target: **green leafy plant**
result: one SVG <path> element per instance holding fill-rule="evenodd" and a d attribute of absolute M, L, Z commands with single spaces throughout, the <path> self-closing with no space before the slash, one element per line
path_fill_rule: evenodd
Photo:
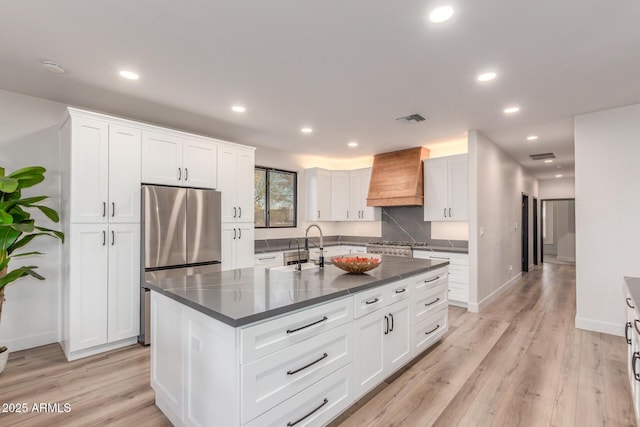
<path fill-rule="evenodd" d="M 23 252 L 24 248 L 38 236 L 48 236 L 59 239 L 64 243 L 64 234 L 58 231 L 38 226 L 31 217 L 30 209 L 38 209 L 53 222 L 59 222 L 59 215 L 55 210 L 38 203 L 46 200 L 49 196 L 22 197 L 22 189 L 34 186 L 44 181 L 46 169 L 38 166 L 32 166 L 17 170 L 5 176 L 5 169 L 0 166 L 0 317 L 1 317 L 5 286 L 25 276 L 31 276 L 39 280 L 44 280 L 44 277 L 33 271 L 38 267 L 33 265 L 23 266 L 12 269 L 7 268 L 12 259 L 32 255 L 41 255 L 42 253 L 35 251 Z"/>

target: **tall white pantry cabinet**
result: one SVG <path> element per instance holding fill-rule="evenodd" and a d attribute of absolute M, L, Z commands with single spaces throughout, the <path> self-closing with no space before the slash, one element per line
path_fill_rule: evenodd
<path fill-rule="evenodd" d="M 141 131 L 135 127 L 111 122 L 105 116 L 69 108 L 68 115 L 60 128 L 59 154 L 62 174 L 61 193 L 63 228 L 66 234 L 62 271 L 63 280 L 62 305 L 63 320 L 62 346 L 68 361 L 137 341 L 139 331 L 140 259 L 140 196 L 141 162 Z"/>

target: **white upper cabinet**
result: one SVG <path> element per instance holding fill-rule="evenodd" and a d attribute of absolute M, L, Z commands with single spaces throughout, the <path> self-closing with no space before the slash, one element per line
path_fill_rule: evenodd
<path fill-rule="evenodd" d="M 146 183 L 205 188 L 217 188 L 217 144 L 158 132 L 144 131 L 142 138 L 142 182 Z"/>
<path fill-rule="evenodd" d="M 468 221 L 468 158 L 466 154 L 424 160 L 424 176 L 425 194 L 424 221 Z"/>
<path fill-rule="evenodd" d="M 371 168 L 366 168 L 364 169 L 354 170 L 350 172 L 350 184 L 349 207 L 349 220 L 356 221 L 372 221 L 380 219 L 380 208 L 372 207 L 367 206 L 367 199 L 371 175 Z"/>
<path fill-rule="evenodd" d="M 331 171 L 331 219 L 334 221 L 348 221 L 350 218 L 349 212 L 350 182 L 350 171 Z"/>
<path fill-rule="evenodd" d="M 254 182 L 255 154 L 253 149 L 245 149 L 229 145 L 220 145 L 218 148 L 218 170 L 219 180 L 217 189 L 221 192 L 222 206 L 222 222 L 254 222 Z"/>
<path fill-rule="evenodd" d="M 306 208 L 306 220 L 311 221 L 327 221 L 331 220 L 331 184 L 332 178 L 331 171 L 318 168 L 313 168 L 305 170 L 306 180 L 307 205 Z"/>
<path fill-rule="evenodd" d="M 107 122 L 83 117 L 72 117 L 72 138 L 70 142 L 71 164 L 71 221 L 78 223 L 94 223 L 115 222 L 128 223 L 140 221 L 140 176 L 141 132 L 134 128 L 111 124 Z"/>

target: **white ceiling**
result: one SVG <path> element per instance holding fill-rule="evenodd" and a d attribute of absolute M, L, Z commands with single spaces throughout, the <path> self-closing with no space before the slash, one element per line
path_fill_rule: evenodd
<path fill-rule="evenodd" d="M 560 169 L 565 176 L 573 176 L 573 115 L 640 102 L 640 2 L 628 0 L 485 0 L 481 1 L 355 0 L 178 0 L 36 0 L 3 2 L 0 17 L 0 88 L 257 146 L 334 157 L 357 157 L 445 140 L 472 129 L 480 130 L 538 177 L 550 178 Z M 438 25 L 427 22 L 428 11 L 445 1 L 456 9 L 452 20 Z M 555 151 L 559 161 L 551 165 L 528 160 L 528 154 Z M 56 76 L 41 69 L 43 60 L 54 60 L 68 71 Z M 429 118 L 423 123 L 401 123 L 394 119 L 417 112 Z M 498 79 L 480 85 L 474 78 L 484 70 L 496 70 Z M 140 72 L 140 81 L 127 81 L 116 75 L 121 68 Z M 522 108 L 515 116 L 506 116 L 501 110 L 514 103 Z M 233 104 L 244 104 L 248 111 L 242 115 L 229 110 Z M 304 124 L 314 128 L 314 134 L 304 136 L 299 130 Z M 357 149 L 346 148 L 351 139 L 361 143 Z M 539 135 L 538 142 L 525 141 L 528 134 Z"/>

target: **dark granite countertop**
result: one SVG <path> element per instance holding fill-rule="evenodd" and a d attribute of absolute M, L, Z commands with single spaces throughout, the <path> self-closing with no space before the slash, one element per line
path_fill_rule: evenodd
<path fill-rule="evenodd" d="M 387 256 L 382 256 L 382 263 L 379 267 L 364 274 L 349 274 L 332 265 L 328 265 L 322 270 L 316 268 L 295 272 L 286 272 L 250 268 L 198 274 L 162 279 L 149 279 L 145 282 L 149 288 L 233 327 L 238 327 L 293 311 L 308 306 L 347 296 L 356 292 L 379 286 L 429 271 L 447 265 L 448 261 L 439 261 Z"/>

